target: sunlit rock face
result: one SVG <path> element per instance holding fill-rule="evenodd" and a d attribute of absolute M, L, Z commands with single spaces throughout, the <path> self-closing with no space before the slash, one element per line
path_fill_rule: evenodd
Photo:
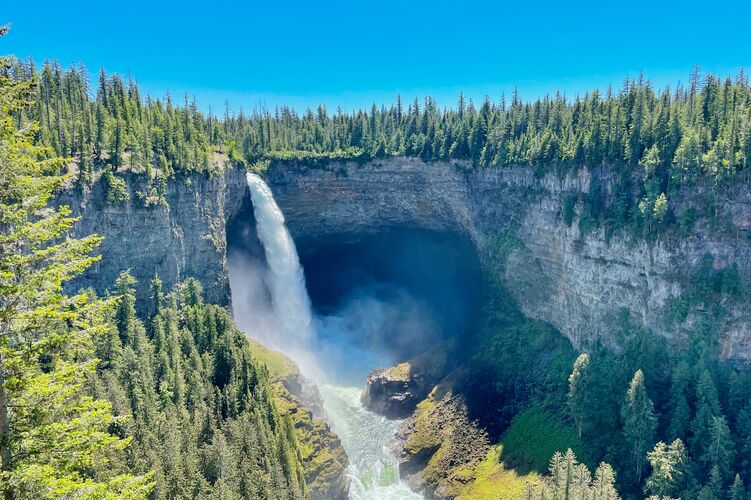
<path fill-rule="evenodd" d="M 474 169 L 462 162 L 425 162 L 412 158 L 395 158 L 362 163 L 348 162 L 312 167 L 290 162 L 276 163 L 265 175 L 301 252 L 314 241 L 331 236 L 359 238 L 391 228 L 413 228 L 452 233 L 468 240 L 482 257 L 489 234 L 513 235 L 514 242 L 502 268 L 503 283 L 526 315 L 552 323 L 579 348 L 597 338 L 617 349 L 617 320 L 628 310 L 632 321 L 672 340 L 680 340 L 698 317 L 691 315 L 681 324 L 669 325 L 664 321 L 666 308 L 682 291 L 682 280 L 709 254 L 716 269 L 735 264 L 746 281 L 751 277 L 751 241 L 749 237 L 751 215 L 751 188 L 741 182 L 729 191 L 716 209 L 729 226 L 720 228 L 700 220 L 689 237 L 653 241 L 631 240 L 616 233 L 607 239 L 602 228 L 585 235 L 580 234 L 576 217 L 570 227 L 563 222 L 562 209 L 566 195 L 588 192 L 593 176 L 599 179 L 607 204 L 613 188 L 607 169 L 583 169 L 563 177 L 555 174 L 538 175 L 528 167 Z M 107 237 L 101 250 L 108 258 L 93 268 L 81 283 L 100 289 L 110 286 L 119 271 L 128 268 L 144 285 L 157 270 L 167 286 L 190 275 L 200 278 L 211 301 L 228 304 L 229 289 L 226 260 L 226 223 L 237 216 L 248 196 L 243 169 L 231 166 L 222 176 L 191 175 L 170 184 L 169 207 L 145 207 L 135 196 L 138 180 L 128 180 L 135 198 L 125 206 L 109 207 L 97 187 L 89 196 L 68 201 L 83 217 L 76 231 L 80 234 L 98 233 Z M 751 362 L 751 318 L 741 307 L 729 306 L 722 324 L 720 342 L 722 357 L 740 364 Z M 701 189 L 694 187 L 688 194 L 672 197 L 673 208 L 701 203 Z"/>
<path fill-rule="evenodd" d="M 456 343 L 456 338 L 452 338 L 417 356 L 389 368 L 379 368 L 370 373 L 367 377 L 361 399 L 365 407 L 379 414 L 392 418 L 404 418 L 412 414 L 419 402 L 426 398 L 433 388 L 437 384 L 457 366 L 457 360 L 455 355 Z"/>
<path fill-rule="evenodd" d="M 156 204 L 147 207 L 139 194 L 144 191 L 142 175 L 126 175 L 131 200 L 125 204 L 108 205 L 106 192 L 101 182 L 94 184 L 92 190 L 84 195 L 70 192 L 62 196 L 60 201 L 69 205 L 80 218 L 74 229 L 76 235 L 98 234 L 105 237 L 97 251 L 104 259 L 94 264 L 73 286 L 91 287 L 100 292 L 112 287 L 120 271 L 129 270 L 138 281 L 139 307 L 143 307 L 150 280 L 158 273 L 167 289 L 190 276 L 200 278 L 207 301 L 223 305 L 229 305 L 229 284 L 226 259 L 226 229 L 228 216 L 238 212 L 248 193 L 243 171 L 231 167 L 224 175 L 193 174 L 179 176 L 168 184 L 167 205 Z"/>
<path fill-rule="evenodd" d="M 526 316 L 550 322 L 579 348 L 598 339 L 613 348 L 618 348 L 617 325 L 626 310 L 633 322 L 679 343 L 698 317 L 691 315 L 682 323 L 670 325 L 664 320 L 671 301 L 681 295 L 685 281 L 708 253 L 716 269 L 735 264 L 746 281 L 751 277 L 751 246 L 748 221 L 751 210 L 751 189 L 744 184 L 734 187 L 718 210 L 732 225 L 732 229 L 712 227 L 701 220 L 689 237 L 644 241 L 616 233 L 607 239 L 603 227 L 581 235 L 576 218 L 569 227 L 563 221 L 562 210 L 566 196 L 587 193 L 595 176 L 601 185 L 605 204 L 611 202 L 613 182 L 607 169 L 583 169 L 565 176 L 554 174 L 538 175 L 529 167 L 475 169 L 462 162 L 426 162 L 413 158 L 395 158 L 362 163 L 332 163 L 324 167 L 309 167 L 290 162 L 276 164 L 266 175 L 294 237 L 303 243 L 332 235 L 358 235 L 378 232 L 391 227 L 419 228 L 453 232 L 470 240 L 482 256 L 489 236 L 503 234 L 514 241 L 502 270 L 503 282 Z M 748 334 L 751 317 L 739 307 L 729 307 L 721 329 L 721 351 L 724 358 L 742 365 L 751 362 L 751 338 Z M 701 186 L 676 199 L 674 209 L 701 203 Z"/>

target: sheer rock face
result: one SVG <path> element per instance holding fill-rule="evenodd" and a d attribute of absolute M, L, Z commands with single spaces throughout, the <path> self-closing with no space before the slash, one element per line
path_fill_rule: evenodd
<path fill-rule="evenodd" d="M 462 162 L 424 162 L 415 158 L 394 158 L 363 163 L 337 162 L 315 168 L 292 162 L 278 162 L 265 174 L 299 247 L 313 239 L 331 235 L 355 238 L 390 227 L 411 227 L 454 232 L 468 238 L 484 256 L 489 233 L 513 235 L 514 242 L 503 266 L 503 281 L 526 315 L 550 322 L 578 347 L 596 338 L 617 349 L 617 321 L 624 309 L 630 312 L 632 321 L 677 342 L 702 313 L 690 314 L 682 324 L 666 325 L 664 312 L 683 291 L 681 279 L 697 268 L 705 254 L 711 255 L 715 269 L 736 264 L 744 281 L 751 277 L 751 186 L 739 182 L 716 202 L 719 219 L 729 221 L 728 227 L 712 227 L 701 219 L 689 236 L 651 241 L 631 240 L 617 233 L 608 238 L 601 227 L 581 236 L 576 216 L 571 227 L 563 223 L 562 210 L 566 196 L 588 192 L 593 176 L 600 181 L 606 204 L 613 188 L 607 169 L 584 169 L 564 177 L 552 174 L 537 177 L 531 168 L 517 167 L 475 169 Z M 247 194 L 243 169 L 230 166 L 220 175 L 192 174 L 169 183 L 168 206 L 145 207 L 135 194 L 140 188 L 137 176 L 129 176 L 132 201 L 121 206 L 109 206 L 100 183 L 85 197 L 73 197 L 66 201 L 83 216 L 75 231 L 80 235 L 96 232 L 107 237 L 100 249 L 107 259 L 94 266 L 80 283 L 98 290 L 111 286 L 120 270 L 129 268 L 143 288 L 157 271 L 167 287 L 191 275 L 201 279 L 209 301 L 229 305 L 229 288 L 226 259 L 226 222 L 237 215 Z M 751 364 L 751 312 L 728 304 L 720 341 L 723 358 L 738 364 Z M 684 195 L 670 197 L 674 211 L 702 202 L 696 186 Z"/>
<path fill-rule="evenodd" d="M 604 228 L 596 228 L 585 236 L 579 232 L 578 215 L 568 227 L 561 216 L 566 196 L 588 193 L 593 177 L 600 183 L 605 203 L 610 203 L 614 187 L 608 169 L 583 169 L 563 177 L 554 173 L 539 176 L 529 167 L 514 167 L 475 169 L 462 162 L 426 162 L 413 158 L 395 158 L 364 163 L 333 163 L 325 167 L 307 167 L 291 162 L 276 164 L 266 175 L 293 235 L 300 243 L 323 236 L 374 233 L 385 227 L 402 226 L 455 232 L 470 238 L 482 256 L 486 254 L 488 234 L 511 234 L 515 244 L 510 246 L 501 278 L 526 316 L 548 321 L 579 347 L 597 338 L 617 350 L 618 321 L 624 310 L 630 311 L 631 321 L 679 343 L 687 331 L 702 313 L 691 314 L 680 324 L 668 325 L 664 318 L 672 300 L 680 297 L 685 280 L 700 264 L 705 255 L 710 255 L 717 270 L 736 263 L 744 281 L 751 279 L 751 186 L 741 183 L 732 188 L 717 203 L 719 218 L 731 221 L 732 227 L 718 228 L 700 219 L 689 237 L 663 237 L 654 241 L 635 240 L 617 233 L 607 237 Z M 723 358 L 740 365 L 751 364 L 751 315 L 742 307 L 728 305 L 720 340 Z M 671 200 L 676 211 L 701 203 L 701 185 Z"/>
<path fill-rule="evenodd" d="M 98 234 L 105 237 L 98 251 L 104 258 L 89 269 L 73 286 L 91 287 L 100 292 L 112 287 L 120 271 L 129 270 L 138 281 L 139 307 L 143 307 L 150 279 L 158 272 L 167 290 L 177 283 L 189 277 L 199 278 L 203 286 L 207 302 L 229 305 L 230 296 L 226 257 L 226 235 L 227 217 L 237 213 L 247 192 L 243 170 L 230 167 L 224 175 L 192 174 L 178 177 L 168 184 L 167 205 L 158 204 L 147 207 L 138 194 L 143 188 L 143 177 L 131 174 L 125 176 L 132 199 L 125 204 L 111 205 L 107 203 L 105 187 L 98 181 L 85 196 L 68 192 L 60 201 L 68 205 L 80 219 L 73 231 L 79 236 Z"/>

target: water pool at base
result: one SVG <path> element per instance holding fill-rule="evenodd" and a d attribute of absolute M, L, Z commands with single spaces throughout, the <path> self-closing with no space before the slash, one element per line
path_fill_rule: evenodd
<path fill-rule="evenodd" d="M 347 473 L 350 480 L 350 498 L 354 500 L 387 500 L 418 499 L 423 498 L 409 489 L 399 478 L 398 461 L 386 448 L 400 422 L 388 419 L 366 410 L 359 400 L 367 372 L 379 366 L 389 366 L 375 352 L 352 343 L 373 321 L 373 315 L 384 305 L 377 301 L 366 301 L 366 308 L 358 301 L 357 311 L 366 310 L 366 316 L 348 314 L 349 320 L 335 316 L 314 318 L 306 288 L 304 275 L 294 243 L 285 225 L 284 218 L 267 184 L 258 176 L 248 172 L 247 179 L 256 218 L 259 237 L 267 259 L 264 267 L 230 264 L 230 273 L 235 275 L 233 290 L 233 307 L 236 321 L 250 335 L 288 355 L 298 363 L 303 373 L 318 384 L 329 424 L 340 439 L 349 459 Z M 245 291 L 239 294 L 239 284 Z"/>

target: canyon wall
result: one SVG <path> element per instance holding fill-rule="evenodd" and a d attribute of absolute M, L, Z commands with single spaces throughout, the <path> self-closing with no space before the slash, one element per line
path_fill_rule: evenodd
<path fill-rule="evenodd" d="M 602 227 L 581 235 L 576 220 L 569 226 L 562 221 L 563 200 L 572 193 L 586 193 L 594 176 L 599 180 L 607 197 L 613 186 L 607 169 L 583 170 L 562 177 L 555 174 L 538 175 L 527 167 L 475 169 L 462 162 L 424 162 L 415 158 L 393 158 L 362 163 L 337 162 L 315 167 L 292 162 L 278 162 L 264 174 L 299 246 L 321 237 L 355 238 L 390 227 L 411 227 L 458 233 L 472 241 L 483 256 L 488 248 L 488 236 L 503 234 L 512 243 L 505 258 L 501 278 L 526 315 L 550 322 L 579 348 L 596 338 L 617 349 L 619 322 L 623 310 L 630 311 L 632 321 L 677 342 L 703 313 L 698 309 L 680 323 L 670 325 L 664 320 L 667 307 L 683 293 L 686 280 L 708 253 L 716 270 L 736 263 L 743 280 L 751 279 L 751 188 L 741 183 L 717 200 L 718 214 L 730 224 L 719 229 L 700 219 L 688 237 L 662 236 L 653 241 L 633 240 L 617 233 L 607 238 Z M 80 234 L 95 232 L 109 236 L 102 249 L 108 258 L 89 272 L 86 284 L 112 283 L 120 269 L 129 268 L 142 281 L 158 271 L 167 285 L 191 275 L 202 279 L 210 301 L 228 304 L 225 225 L 247 204 L 244 174 L 239 167 L 229 167 L 222 176 L 191 175 L 170 184 L 168 207 L 137 208 L 137 199 L 125 206 L 107 206 L 96 190 L 80 202 L 83 218 L 77 230 Z M 724 358 L 741 365 L 751 362 L 751 315 L 740 306 L 729 304 L 721 328 L 721 351 Z M 689 194 L 672 201 L 677 207 L 699 202 Z"/>
<path fill-rule="evenodd" d="M 105 257 L 89 269 L 73 286 L 91 287 L 100 292 L 113 287 L 115 280 L 121 271 L 129 270 L 138 281 L 139 307 L 147 295 L 149 281 L 157 272 L 168 290 L 175 284 L 189 277 L 201 279 L 207 301 L 223 305 L 230 305 L 230 293 L 226 257 L 226 235 L 227 217 L 238 213 L 247 191 L 243 170 L 231 167 L 222 175 L 195 174 L 180 175 L 169 183 L 166 204 L 146 206 L 138 194 L 144 182 L 140 176 L 129 174 L 125 176 L 132 200 L 122 204 L 112 205 L 107 203 L 107 194 L 103 182 L 95 183 L 91 191 L 83 195 L 68 193 L 59 201 L 69 205 L 80 219 L 73 230 L 76 235 L 98 234 L 106 237 L 97 251 Z"/>
<path fill-rule="evenodd" d="M 514 243 L 504 261 L 503 282 L 526 315 L 550 322 L 579 348 L 596 338 L 617 349 L 620 318 L 624 310 L 630 311 L 631 321 L 678 342 L 704 311 L 695 311 L 679 324 L 668 325 L 664 318 L 672 300 L 682 295 L 686 280 L 709 254 L 716 269 L 736 264 L 744 280 L 751 278 L 751 242 L 749 238 L 751 211 L 751 192 L 746 184 L 737 185 L 717 202 L 721 220 L 731 221 L 732 227 L 717 228 L 700 219 L 688 237 L 663 237 L 652 241 L 636 240 L 618 233 L 607 238 L 603 227 L 582 235 L 576 220 L 569 226 L 564 223 L 562 213 L 565 198 L 572 193 L 588 193 L 592 179 L 597 176 L 607 199 L 614 186 L 608 169 L 583 170 L 564 176 L 552 173 L 540 176 L 527 167 L 475 169 L 463 162 L 425 162 L 412 158 L 396 158 L 360 164 L 344 162 L 313 168 L 293 163 L 276 164 L 267 176 L 293 235 L 301 241 L 324 236 L 376 232 L 382 227 L 407 226 L 458 232 L 473 241 L 481 254 L 487 250 L 487 236 L 503 234 Z M 721 353 L 724 358 L 743 365 L 751 361 L 751 317 L 743 307 L 729 305 L 721 327 Z M 679 200 L 678 208 L 698 202 L 689 194 Z"/>

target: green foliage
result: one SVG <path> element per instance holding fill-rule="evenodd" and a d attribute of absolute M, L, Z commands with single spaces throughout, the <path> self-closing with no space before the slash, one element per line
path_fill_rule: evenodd
<path fill-rule="evenodd" d="M 645 484 L 645 492 L 659 498 L 671 498 L 677 496 L 680 489 L 688 459 L 686 448 L 680 439 L 676 439 L 673 443 L 667 445 L 661 441 L 656 444 L 653 450 L 646 455 L 652 471 Z"/>
<path fill-rule="evenodd" d="M 46 62 L 39 72 L 31 63 L 14 61 L 12 73 L 39 79 L 38 102 L 28 113 L 41 123 L 42 140 L 60 154 L 95 160 L 96 165 L 125 166 L 140 171 L 166 163 L 174 171 L 212 171 L 212 151 L 223 150 L 232 161 L 252 163 L 262 159 L 285 159 L 319 165 L 335 160 L 362 160 L 409 155 L 427 160 L 464 160 L 480 167 L 526 164 L 531 165 L 558 165 L 567 170 L 585 165 L 624 165 L 664 180 L 691 181 L 704 174 L 720 182 L 749 167 L 751 133 L 740 124 L 749 122 L 751 87 L 744 75 L 723 81 L 712 75 L 686 89 L 656 91 L 647 80 L 627 80 L 620 92 L 591 92 L 572 101 L 560 94 L 524 104 L 516 92 L 510 102 L 495 103 L 485 99 L 479 108 L 461 98 L 456 108 L 441 108 L 431 96 L 403 107 L 400 97 L 393 106 L 330 114 L 324 106 L 300 113 L 284 105 L 273 113 L 263 110 L 231 115 L 227 109 L 222 119 L 198 112 L 196 104 L 186 98 L 178 107 L 168 95 L 164 100 L 142 99 L 136 82 L 100 72 L 92 100 L 85 68 L 62 69 L 56 62 Z"/>
<path fill-rule="evenodd" d="M 127 203 L 130 199 L 130 195 L 125 181 L 118 177 L 108 170 L 103 172 L 102 177 L 102 181 L 105 186 L 107 203 L 111 205 L 117 205 Z"/>
<path fill-rule="evenodd" d="M 488 279 L 494 281 L 499 285 L 503 280 L 503 273 L 505 272 L 506 262 L 509 255 L 513 250 L 519 248 L 522 244 L 513 229 L 502 233 L 489 233 L 485 235 L 485 246 L 483 258 L 485 266 L 489 275 Z"/>
<path fill-rule="evenodd" d="M 578 196 L 572 193 L 567 195 L 564 199 L 562 214 L 564 223 L 569 227 L 572 225 L 575 214 L 575 206 Z"/>
<path fill-rule="evenodd" d="M 747 500 L 747 493 L 742 479 L 739 474 L 735 474 L 735 478 L 730 490 L 730 500 Z"/>
<path fill-rule="evenodd" d="M 70 296 L 62 293 L 63 283 L 80 274 L 96 260 L 90 253 L 101 241 L 97 235 L 75 240 L 69 234 L 74 222 L 67 207 L 49 208 L 48 201 L 71 177 L 61 172 L 67 161 L 35 143 L 37 123 L 20 126 L 18 117 L 27 112 L 33 87 L 29 78 L 10 75 L 8 59 L 0 58 L 0 298 L 0 462 L 0 492 L 7 498 L 144 498 L 151 488 L 148 470 L 140 478 L 110 465 L 121 457 L 129 441 L 112 430 L 125 422 L 125 418 L 113 415 L 111 403 L 88 396 L 85 386 L 93 376 L 97 362 L 93 354 L 93 340 L 106 329 L 105 317 L 113 304 L 95 298 L 85 292 Z"/>
<path fill-rule="evenodd" d="M 532 500 L 557 499 L 584 500 L 592 499 L 603 500 L 619 500 L 620 496 L 617 492 L 615 486 L 615 475 L 611 466 L 603 462 L 598 466 L 593 479 L 590 471 L 585 464 L 579 463 L 573 451 L 569 448 L 565 453 L 557 452 L 551 458 L 549 464 L 549 476 L 539 483 L 528 488 L 525 498 Z"/>
<path fill-rule="evenodd" d="M 263 174 L 269 168 L 271 164 L 271 160 L 260 160 L 251 164 L 249 167 L 250 170 L 258 174 Z"/>
<path fill-rule="evenodd" d="M 228 313 L 219 306 L 204 304 L 200 283 L 192 279 L 186 280 L 166 296 L 157 277 L 151 282 L 150 314 L 145 323 L 136 316 L 135 280 L 124 272 L 116 282 L 117 307 L 112 316 L 112 327 L 96 344 L 102 363 L 93 386 L 96 395 L 112 400 L 119 415 L 129 417 L 120 427 L 122 433 L 133 436 L 133 443 L 127 460 L 118 465 L 124 469 L 154 470 L 155 487 L 152 498 L 198 497 L 269 498 L 305 498 L 306 492 L 300 453 L 291 422 L 278 412 L 267 369 L 255 359 L 252 345 L 236 327 Z"/>
<path fill-rule="evenodd" d="M 657 418 L 654 412 L 654 405 L 647 395 L 644 383 L 644 376 L 642 370 L 637 370 L 630 384 L 626 395 L 626 399 L 621 411 L 623 423 L 623 432 L 625 440 L 630 449 L 633 459 L 637 481 L 641 480 L 643 470 L 644 458 L 654 441 L 657 424 Z"/>
<path fill-rule="evenodd" d="M 697 217 L 696 212 L 693 208 L 688 208 L 679 214 L 677 222 L 678 222 L 679 234 L 684 237 L 686 237 L 690 235 L 692 231 Z"/>
<path fill-rule="evenodd" d="M 589 383 L 589 353 L 582 353 L 577 358 L 570 376 L 568 380 L 568 403 L 569 411 L 577 427 L 578 437 L 582 437 L 584 423 L 588 410 L 587 406 L 590 402 L 587 394 Z"/>
<path fill-rule="evenodd" d="M 473 387 L 467 394 L 469 404 L 486 410 L 494 418 L 487 426 L 500 432 L 508 426 L 515 415 L 528 407 L 531 401 L 536 400 L 546 407 L 553 407 L 560 410 L 564 408 L 567 376 L 574 356 L 573 350 L 568 342 L 545 323 L 524 318 L 502 288 L 497 283 L 489 284 L 482 313 L 483 322 L 474 333 L 473 340 L 468 343 L 474 371 L 473 378 L 484 382 Z"/>
<path fill-rule="evenodd" d="M 686 299 L 680 298 L 673 298 L 668 301 L 664 313 L 664 317 L 667 325 L 670 327 L 676 324 L 683 323 L 687 318 L 690 311 L 690 304 Z"/>
<path fill-rule="evenodd" d="M 576 430 L 570 426 L 561 423 L 559 417 L 546 411 L 539 406 L 535 405 L 517 415 L 512 421 L 508 429 L 501 438 L 503 449 L 500 458 L 507 466 L 511 467 L 524 474 L 533 471 L 544 472 L 552 455 L 557 452 L 563 452 L 568 449 L 574 449 L 581 456 L 585 456 L 586 445 L 579 437 Z"/>

